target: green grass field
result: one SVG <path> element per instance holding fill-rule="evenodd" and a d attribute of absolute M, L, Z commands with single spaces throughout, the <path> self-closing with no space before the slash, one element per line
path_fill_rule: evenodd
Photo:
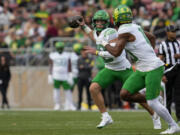
<path fill-rule="evenodd" d="M 81 112 L 77 111 L 73 112 L 59 111 L 0 111 L 0 135 L 155 135 L 161 133 L 159 132 L 167 128 L 167 124 L 163 123 L 163 129 L 161 130 L 153 130 L 152 120 L 151 119 L 147 112 L 122 112 L 114 111 L 110 112 L 114 121 L 114 123 L 102 129 L 96 129 L 96 125 L 100 122 L 100 118 L 101 116 L 99 112 Z"/>

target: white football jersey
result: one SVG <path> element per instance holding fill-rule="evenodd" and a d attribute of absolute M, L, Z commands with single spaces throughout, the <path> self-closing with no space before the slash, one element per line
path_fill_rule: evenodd
<path fill-rule="evenodd" d="M 102 40 L 106 40 L 104 41 L 108 42 L 118 37 L 118 34 L 116 30 L 112 28 L 108 28 L 104 29 L 98 36 L 96 31 L 93 31 L 93 34 L 96 41 L 97 49 L 100 51 L 107 51 L 107 52 L 110 57 L 103 57 L 105 63 L 105 67 L 109 69 L 117 71 L 122 70 L 124 70 L 131 67 L 131 65 L 129 61 L 127 60 L 125 51 L 123 51 L 121 55 L 117 57 L 112 56 L 105 48 L 106 47 L 104 47 L 100 44 Z M 114 46 L 116 44 L 111 43 L 110 45 Z"/>
<path fill-rule="evenodd" d="M 146 36 L 143 30 L 140 26 L 136 24 L 131 23 L 129 24 L 124 24 L 120 26 L 118 30 L 118 34 L 127 33 L 131 33 L 136 38 L 135 41 L 132 42 L 128 42 L 125 47 L 126 51 L 133 57 L 136 62 L 136 69 L 143 72 L 150 71 L 159 67 L 163 65 L 165 64 L 156 56 L 156 55 L 153 49 L 149 40 Z"/>
<path fill-rule="evenodd" d="M 73 78 L 77 78 L 78 74 L 78 66 L 77 68 L 78 60 L 79 56 L 74 52 L 71 52 L 70 54 L 71 64 L 72 70 Z"/>
<path fill-rule="evenodd" d="M 66 81 L 68 78 L 68 68 L 69 54 L 66 52 L 62 52 L 64 53 L 60 54 L 57 52 L 53 52 L 49 54 L 49 58 L 53 61 L 53 65 L 52 72 L 53 79 L 58 80 Z"/>

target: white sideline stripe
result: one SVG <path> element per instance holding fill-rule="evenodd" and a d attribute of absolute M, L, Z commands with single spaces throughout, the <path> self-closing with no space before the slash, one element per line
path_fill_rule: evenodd
<path fill-rule="evenodd" d="M 62 112 L 60 111 L 64 112 L 66 110 L 55 110 L 47 108 L 12 108 L 8 109 L 0 109 L 0 111 L 52 111 L 59 112 L 57 111 Z M 131 109 L 127 110 L 123 109 L 111 109 L 113 110 L 108 110 L 108 112 L 147 112 L 143 109 Z M 76 112 L 100 112 L 97 110 L 82 110 L 80 111 L 73 111 Z"/>
<path fill-rule="evenodd" d="M 152 135 L 152 133 L 147 133 L 147 132 L 142 134 L 141 132 L 137 133 L 138 132 L 134 133 L 129 133 L 120 131 L 120 134 L 118 135 Z M 153 135 L 159 135 L 159 133 L 153 133 Z M 94 134 L 92 135 L 99 135 L 99 133 L 97 134 L 92 133 Z M 75 135 L 80 135 L 78 134 L 72 134 Z"/>

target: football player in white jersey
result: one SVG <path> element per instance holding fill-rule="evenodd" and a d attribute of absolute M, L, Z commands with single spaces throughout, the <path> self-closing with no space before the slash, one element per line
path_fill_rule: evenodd
<path fill-rule="evenodd" d="M 97 45 L 97 50 L 91 47 L 85 47 L 86 52 L 89 53 L 101 56 L 104 60 L 105 64 L 105 68 L 99 72 L 96 76 L 92 81 L 90 88 L 91 95 L 95 103 L 98 107 L 102 115 L 102 120 L 98 126 L 97 124 L 97 128 L 101 128 L 107 125 L 112 123 L 113 121 L 111 117 L 108 113 L 106 109 L 104 104 L 104 100 L 101 91 L 101 89 L 106 87 L 114 82 L 114 81 L 119 80 L 123 83 L 127 80 L 127 79 L 133 72 L 131 65 L 127 59 L 126 60 L 126 55 L 124 50 L 121 55 L 122 56 L 116 57 L 115 57 L 108 52 L 101 44 L 101 41 L 104 40 L 108 42 L 109 41 L 114 39 L 118 37 L 118 34 L 116 30 L 112 28 L 108 28 L 110 22 L 110 18 L 108 14 L 105 10 L 99 10 L 94 14 L 93 19 L 93 23 L 94 31 L 91 30 L 88 26 L 84 24 L 84 21 L 80 22 L 79 23 L 82 29 L 89 35 L 91 39 L 95 41 Z M 152 116 L 153 121 L 154 125 L 154 129 L 160 129 L 161 127 L 160 119 L 159 118 L 149 106 L 144 102 L 145 103 L 140 103 Z M 112 43 L 111 46 L 112 46 L 116 45 Z"/>
<path fill-rule="evenodd" d="M 77 84 L 78 70 L 77 63 L 78 65 L 78 59 L 80 54 L 80 50 L 82 47 L 83 46 L 79 43 L 75 43 L 74 45 L 73 43 L 73 50 L 74 51 L 70 52 L 71 65 L 72 69 L 73 85 L 71 87 L 72 92 L 73 90 L 75 85 Z"/>
<path fill-rule="evenodd" d="M 55 52 L 51 52 L 49 55 L 50 63 L 50 73 L 48 77 L 49 84 L 50 83 L 52 82 L 54 86 L 53 94 L 54 104 L 54 110 L 59 110 L 60 108 L 60 86 L 62 86 L 64 90 L 65 94 L 65 100 L 64 109 L 67 110 L 75 110 L 75 108 L 73 104 L 71 88 L 72 83 L 73 85 L 73 80 L 71 70 L 71 63 L 69 55 L 67 52 L 63 51 L 64 49 L 64 42 L 56 42 L 55 46 L 56 50 Z"/>
<path fill-rule="evenodd" d="M 160 116 L 168 123 L 169 128 L 159 134 L 173 134 L 177 132 L 180 132 L 180 128 L 177 124 L 173 119 L 166 108 L 159 102 L 158 98 L 160 90 L 160 85 L 162 78 L 164 69 L 163 65 L 165 64 L 156 56 L 152 46 L 155 46 L 155 38 L 150 33 L 146 32 L 138 25 L 132 23 L 132 17 L 133 19 L 132 13 L 130 8 L 125 5 L 120 5 L 114 10 L 113 15 L 114 22 L 117 27 L 119 27 L 118 32 L 118 37 L 116 42 L 116 46 L 112 47 L 111 44 L 104 40 L 100 43 L 114 56 L 117 57 L 123 52 L 124 48 L 133 57 L 136 62 L 136 70 L 126 81 L 123 86 L 120 94 L 121 98 L 126 101 L 139 102 L 147 102 L 150 107 Z M 146 96 L 142 95 L 137 92 L 146 86 Z"/>

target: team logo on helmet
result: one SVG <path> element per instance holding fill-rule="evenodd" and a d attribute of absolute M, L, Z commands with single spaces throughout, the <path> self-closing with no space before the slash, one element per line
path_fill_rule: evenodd
<path fill-rule="evenodd" d="M 75 43 L 73 46 L 73 50 L 78 54 L 80 54 L 81 50 L 83 49 L 83 47 L 81 43 Z"/>
<path fill-rule="evenodd" d="M 55 45 L 56 48 L 64 48 L 65 45 L 64 42 L 56 42 Z"/>
<path fill-rule="evenodd" d="M 113 15 L 113 19 L 116 26 L 118 23 L 128 23 L 132 22 L 133 17 L 131 9 L 125 5 L 121 5 L 119 6 L 114 10 Z"/>
<path fill-rule="evenodd" d="M 56 50 L 60 53 L 62 53 L 64 49 L 65 45 L 64 42 L 56 42 L 55 45 Z"/>

